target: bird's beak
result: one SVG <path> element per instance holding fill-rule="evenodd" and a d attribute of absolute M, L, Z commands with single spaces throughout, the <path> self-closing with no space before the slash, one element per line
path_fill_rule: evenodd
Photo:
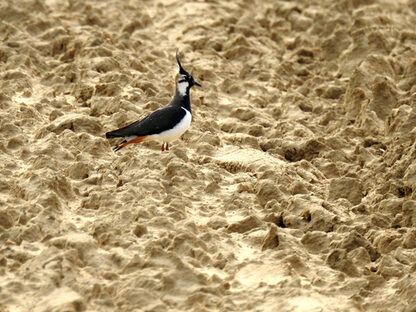
<path fill-rule="evenodd" d="M 202 87 L 201 84 L 197 83 L 199 82 L 194 81 L 194 85 L 199 86 L 197 87 Z"/>

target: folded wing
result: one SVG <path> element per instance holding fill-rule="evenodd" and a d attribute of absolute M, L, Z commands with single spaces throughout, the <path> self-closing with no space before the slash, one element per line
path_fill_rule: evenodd
<path fill-rule="evenodd" d="M 154 134 L 158 134 L 169 129 L 171 129 L 182 120 L 186 113 L 186 111 L 180 107 L 174 106 L 168 106 L 152 113 L 143 119 L 132 123 L 122 128 L 106 133 L 107 138 L 121 137 L 136 136 L 140 137 Z"/>

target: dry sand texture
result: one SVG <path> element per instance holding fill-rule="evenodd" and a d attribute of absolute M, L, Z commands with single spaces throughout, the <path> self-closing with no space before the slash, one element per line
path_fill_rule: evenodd
<path fill-rule="evenodd" d="M 416 311 L 416 84 L 416 1 L 327 0 L 289 1 L 123 1 L 125 0 L 0 1 L 0 311 L 400 311 Z M 183 64 L 204 87 L 192 90 L 193 122 L 189 131 L 172 145 L 170 152 L 160 153 L 160 144 L 152 143 L 130 146 L 115 155 L 103 133 L 135 120 L 166 104 L 173 93 L 176 66 L 174 54 L 179 47 Z"/>

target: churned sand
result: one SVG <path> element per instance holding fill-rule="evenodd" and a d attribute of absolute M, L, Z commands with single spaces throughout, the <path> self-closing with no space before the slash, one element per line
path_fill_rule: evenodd
<path fill-rule="evenodd" d="M 6 0 L 0 2 L 0 311 L 416 311 L 416 1 L 328 0 L 270 1 L 178 1 Z M 157 142 L 129 146 L 115 154 L 112 149 L 118 140 L 107 141 L 104 134 L 138 119 L 168 103 L 175 89 L 175 49 L 179 48 L 183 65 L 204 88 L 191 90 L 193 119 L 190 129 L 163 154 Z"/>

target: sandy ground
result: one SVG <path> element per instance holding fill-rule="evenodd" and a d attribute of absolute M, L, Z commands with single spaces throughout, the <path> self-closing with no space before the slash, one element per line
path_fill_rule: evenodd
<path fill-rule="evenodd" d="M 148 1 L 80 1 L 9 1 L 0 3 L 0 311 L 382 311 L 416 311 L 416 31 L 416 1 L 327 0 L 287 1 Z M 192 89 L 193 121 L 189 130 L 165 153 L 153 142 L 127 147 L 116 154 L 111 150 L 118 140 L 106 141 L 104 133 L 125 125 L 168 103 L 175 89 L 175 49 L 180 49 L 183 65 L 204 88 Z"/>

